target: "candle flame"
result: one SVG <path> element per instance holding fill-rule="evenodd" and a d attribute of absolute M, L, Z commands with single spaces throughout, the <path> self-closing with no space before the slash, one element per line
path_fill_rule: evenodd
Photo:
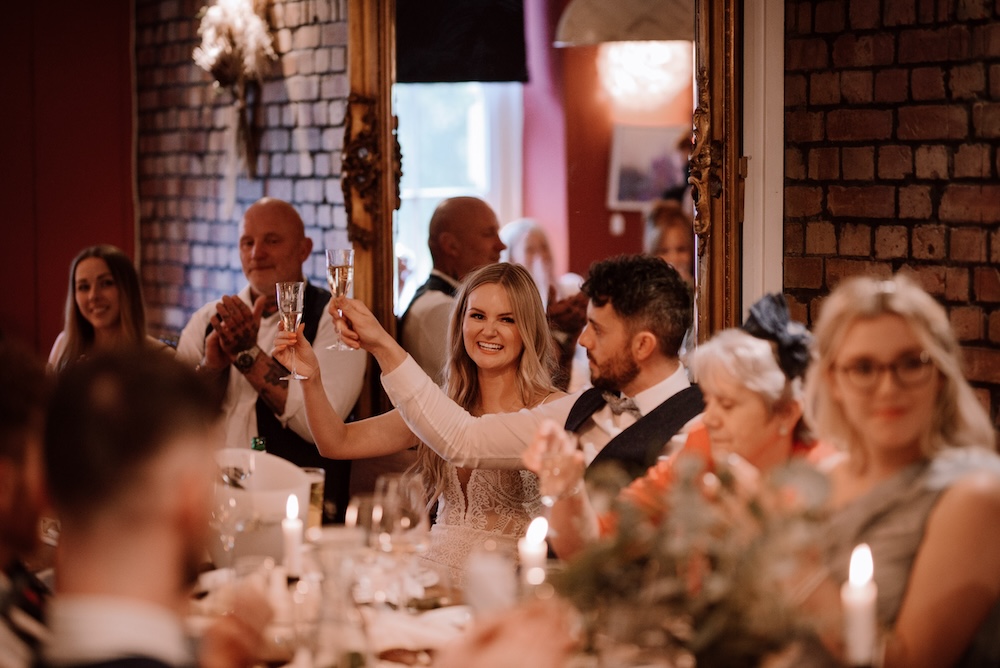
<path fill-rule="evenodd" d="M 862 543 L 854 548 L 851 556 L 849 570 L 849 581 L 852 587 L 860 587 L 869 583 L 873 577 L 873 559 L 870 547 L 866 544 Z"/>
<path fill-rule="evenodd" d="M 286 518 L 291 519 L 298 517 L 299 510 L 298 501 L 296 495 L 292 494 L 290 494 L 286 503 Z"/>
<path fill-rule="evenodd" d="M 530 524 L 526 533 L 526 542 L 530 544 L 539 544 L 543 542 L 547 533 L 548 527 L 548 521 L 543 517 L 536 517 Z"/>

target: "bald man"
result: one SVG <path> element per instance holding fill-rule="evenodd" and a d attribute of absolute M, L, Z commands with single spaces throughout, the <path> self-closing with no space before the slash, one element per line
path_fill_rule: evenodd
<path fill-rule="evenodd" d="M 428 246 L 432 257 L 433 267 L 430 277 L 416 292 L 413 299 L 400 321 L 400 343 L 432 379 L 439 380 L 447 357 L 447 329 L 456 288 L 465 275 L 479 267 L 499 261 L 500 254 L 506 247 L 499 237 L 499 223 L 496 214 L 486 202 L 476 197 L 454 197 L 442 201 L 436 208 L 429 225 Z"/>
<path fill-rule="evenodd" d="M 278 327 L 275 292 L 276 282 L 305 281 L 302 266 L 312 252 L 313 242 L 306 236 L 302 219 L 290 203 L 267 197 L 249 206 L 244 215 L 239 242 L 240 259 L 248 284 L 238 295 L 228 295 L 199 309 L 182 331 L 176 357 L 215 381 L 220 390 L 225 392 L 224 413 L 227 447 L 248 448 L 253 436 L 265 436 L 267 450 L 300 466 L 320 466 L 327 471 L 325 491 L 327 504 L 324 520 L 328 522 L 342 518 L 349 496 L 350 462 L 337 462 L 320 457 L 307 423 L 301 388 L 297 382 L 280 380 L 288 371 L 269 355 Z M 306 289 L 303 314 L 304 334 L 314 347 L 320 360 L 325 391 L 338 414 L 346 420 L 357 400 L 363 384 L 367 355 L 352 351 L 326 350 L 336 340 L 335 329 L 326 307 L 331 293 L 309 283 Z"/>

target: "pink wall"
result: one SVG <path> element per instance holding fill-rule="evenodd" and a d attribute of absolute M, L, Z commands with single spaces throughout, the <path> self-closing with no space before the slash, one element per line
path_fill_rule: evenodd
<path fill-rule="evenodd" d="M 568 240 L 566 178 L 566 143 L 561 74 L 562 60 L 561 51 L 550 47 L 560 9 L 557 2 L 540 3 L 529 2 L 524 5 L 528 65 L 530 81 L 524 87 L 523 161 L 524 165 L 522 191 L 524 215 L 537 220 L 548 232 L 558 273 L 564 273 L 568 267 Z"/>

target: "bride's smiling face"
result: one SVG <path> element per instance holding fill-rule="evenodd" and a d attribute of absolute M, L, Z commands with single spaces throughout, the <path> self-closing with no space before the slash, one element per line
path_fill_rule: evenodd
<path fill-rule="evenodd" d="M 505 289 L 500 284 L 486 283 L 477 287 L 469 293 L 462 325 L 463 342 L 467 353 L 476 365 L 481 369 L 497 370 L 516 365 L 523 350 L 523 343 L 520 331 L 515 321 L 513 307 Z"/>

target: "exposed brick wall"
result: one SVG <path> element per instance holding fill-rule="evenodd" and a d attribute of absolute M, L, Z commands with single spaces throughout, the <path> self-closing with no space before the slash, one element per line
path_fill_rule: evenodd
<path fill-rule="evenodd" d="M 325 283 L 322 249 L 346 238 L 346 220 L 339 177 L 344 118 L 348 93 L 346 0 L 271 0 L 267 7 L 278 58 L 262 87 L 260 121 L 262 131 L 257 179 L 248 179 L 242 168 L 236 183 L 236 201 L 231 217 L 222 219 L 230 93 L 213 91 L 210 75 L 193 64 L 192 51 L 199 43 L 197 14 L 209 0 L 136 0 L 137 177 L 139 194 L 141 266 L 150 328 L 155 335 L 176 336 L 196 307 L 245 286 L 237 249 L 240 222 L 244 208 L 264 194 L 291 201 L 301 213 L 315 248 L 306 270 L 311 280 Z"/>
<path fill-rule="evenodd" d="M 843 278 L 857 274 L 886 276 L 908 269 L 945 305 L 966 353 L 967 373 L 997 424 L 1000 407 L 1000 99 L 1000 4 L 992 0 L 791 0 L 786 3 L 785 289 L 797 317 L 812 323 L 823 297 Z"/>

